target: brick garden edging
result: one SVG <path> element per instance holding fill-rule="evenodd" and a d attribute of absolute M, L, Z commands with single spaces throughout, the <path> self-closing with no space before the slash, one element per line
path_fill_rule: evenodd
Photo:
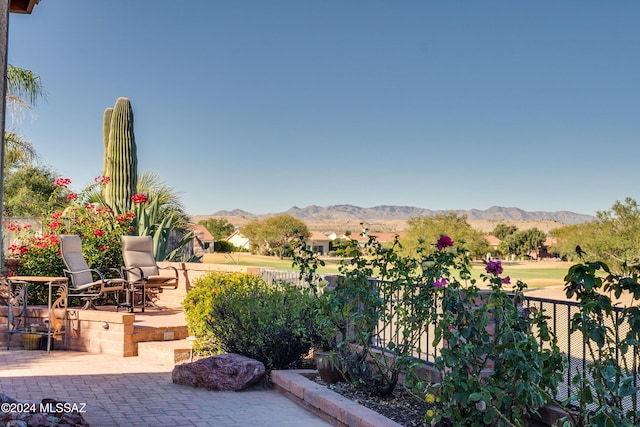
<path fill-rule="evenodd" d="M 346 427 L 400 427 L 400 425 L 374 411 L 356 403 L 330 390 L 326 387 L 316 383 L 308 378 L 319 374 L 314 370 L 273 370 L 271 374 L 271 379 L 277 390 L 291 400 L 335 426 Z"/>

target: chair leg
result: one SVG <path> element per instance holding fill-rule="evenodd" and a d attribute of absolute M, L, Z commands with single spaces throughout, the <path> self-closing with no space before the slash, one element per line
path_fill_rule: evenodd
<path fill-rule="evenodd" d="M 81 309 L 82 310 L 97 310 L 97 307 L 93 304 L 92 299 L 87 299 L 84 305 Z"/>

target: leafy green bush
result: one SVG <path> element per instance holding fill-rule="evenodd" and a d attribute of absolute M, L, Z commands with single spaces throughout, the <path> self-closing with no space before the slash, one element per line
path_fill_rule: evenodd
<path fill-rule="evenodd" d="M 303 290 L 284 283 L 270 286 L 257 276 L 241 273 L 213 272 L 194 280 L 194 289 L 189 291 L 183 303 L 190 333 L 198 337 L 195 348 L 199 354 L 237 353 L 263 362 L 268 369 L 279 369 L 288 367 L 308 353 L 312 345 L 317 339 L 314 325 L 315 299 L 308 290 Z"/>
<path fill-rule="evenodd" d="M 231 243 L 225 240 L 221 240 L 219 241 L 214 241 L 214 250 L 215 252 L 219 252 L 230 253 L 235 251 L 236 250 L 235 246 Z"/>

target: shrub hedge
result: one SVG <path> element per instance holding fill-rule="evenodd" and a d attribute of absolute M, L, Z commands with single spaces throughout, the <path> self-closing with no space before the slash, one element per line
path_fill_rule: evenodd
<path fill-rule="evenodd" d="M 269 285 L 257 276 L 244 273 L 212 272 L 193 281 L 195 287 L 189 291 L 183 303 L 190 333 L 198 337 L 194 350 L 199 354 L 237 353 L 263 362 L 267 369 L 281 369 L 289 366 L 307 354 L 317 338 L 315 325 L 316 299 L 309 289 L 301 289 L 285 283 Z"/>

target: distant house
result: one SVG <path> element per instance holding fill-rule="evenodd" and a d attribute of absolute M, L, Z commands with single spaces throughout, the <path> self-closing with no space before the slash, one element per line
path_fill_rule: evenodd
<path fill-rule="evenodd" d="M 213 252 L 214 247 L 214 238 L 208 230 L 203 225 L 199 224 L 190 225 L 189 230 L 194 233 L 194 252 L 197 256 L 198 253 L 209 253 Z"/>
<path fill-rule="evenodd" d="M 317 231 L 311 231 L 310 233 L 311 235 L 307 239 L 308 246 L 313 252 L 321 255 L 325 255 L 329 253 L 331 239 L 325 234 L 321 232 Z"/>
<path fill-rule="evenodd" d="M 543 243 L 541 248 L 540 249 L 537 254 L 537 258 L 539 259 L 544 258 L 558 258 L 559 256 L 558 254 L 552 253 L 551 254 L 550 249 L 553 245 L 557 244 L 557 242 L 556 238 L 552 237 L 547 237 Z"/>
<path fill-rule="evenodd" d="M 483 235 L 484 239 L 486 240 L 489 245 L 491 249 L 491 251 L 486 255 L 487 259 L 498 258 L 499 258 L 498 252 L 498 248 L 501 242 L 501 240 L 495 236 L 491 235 Z"/>
<path fill-rule="evenodd" d="M 234 231 L 226 240 L 230 243 L 233 244 L 235 247 L 246 250 L 249 250 L 250 246 L 250 240 L 244 236 L 238 231 Z"/>
<path fill-rule="evenodd" d="M 361 233 L 356 233 L 354 232 L 349 235 L 343 234 L 332 233 L 328 236 L 330 240 L 341 239 L 346 239 L 353 240 L 357 241 L 360 245 L 365 245 L 368 241 L 370 236 L 376 237 L 377 241 L 381 243 L 389 243 L 394 241 L 396 236 L 402 237 L 404 233 L 388 232 L 370 232 L 365 236 L 361 235 Z"/>

